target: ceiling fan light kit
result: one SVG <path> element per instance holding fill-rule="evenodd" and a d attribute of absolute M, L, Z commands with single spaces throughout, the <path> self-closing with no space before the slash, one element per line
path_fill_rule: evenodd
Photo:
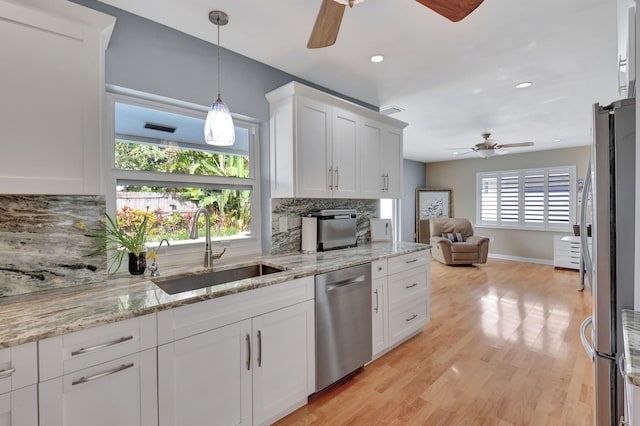
<path fill-rule="evenodd" d="M 311 49 L 327 47 L 332 45 L 336 42 L 342 19 L 346 6 L 352 7 L 365 0 L 323 0 L 314 25 L 307 47 Z M 421 4 L 453 22 L 457 22 L 463 19 L 476 9 L 484 0 L 416 0 Z"/>
<path fill-rule="evenodd" d="M 226 25 L 229 21 L 228 15 L 222 11 L 214 10 L 209 13 L 209 20 L 217 26 L 217 41 L 218 93 L 217 99 L 212 105 L 207 115 L 204 128 L 205 142 L 208 144 L 218 146 L 230 146 L 234 144 L 235 140 L 235 130 L 232 118 L 228 108 L 221 98 L 220 91 L 220 26 Z"/>

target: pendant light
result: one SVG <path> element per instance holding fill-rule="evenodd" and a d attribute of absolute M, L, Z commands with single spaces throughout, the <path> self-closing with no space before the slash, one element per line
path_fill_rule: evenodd
<path fill-rule="evenodd" d="M 221 146 L 230 146 L 234 144 L 235 140 L 235 130 L 232 118 L 228 108 L 221 98 L 220 91 L 220 26 L 226 25 L 229 20 L 228 15 L 224 12 L 217 10 L 209 12 L 209 20 L 217 26 L 217 56 L 218 78 L 218 95 L 217 99 L 212 105 L 207 115 L 204 130 L 206 144 Z"/>

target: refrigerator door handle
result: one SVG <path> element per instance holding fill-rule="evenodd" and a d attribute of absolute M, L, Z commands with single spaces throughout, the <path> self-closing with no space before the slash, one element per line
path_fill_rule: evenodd
<path fill-rule="evenodd" d="M 581 342 L 585 350 L 592 360 L 596 359 L 595 358 L 595 353 L 594 349 L 587 339 L 586 335 L 586 331 L 589 326 L 593 324 L 593 316 L 589 316 L 581 323 L 580 330 L 580 336 Z"/>
<path fill-rule="evenodd" d="M 582 228 L 580 233 L 582 258 L 584 262 L 584 265 L 587 271 L 590 282 L 592 284 L 592 277 L 593 265 L 592 256 L 588 244 L 588 231 L 586 221 L 586 212 L 588 205 L 588 200 L 592 187 L 591 165 L 592 161 L 590 156 L 583 188 L 580 219 L 580 223 Z"/>

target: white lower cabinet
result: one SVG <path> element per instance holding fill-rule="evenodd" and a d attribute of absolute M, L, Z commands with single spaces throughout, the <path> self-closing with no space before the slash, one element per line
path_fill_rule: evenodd
<path fill-rule="evenodd" d="M 157 381 L 157 361 L 155 348 L 143 351 L 43 382 L 39 384 L 40 404 L 39 402 L 40 426 L 148 426 L 157 425 L 157 401 L 156 397 Z"/>
<path fill-rule="evenodd" d="M 375 359 L 413 335 L 417 334 L 429 320 L 429 293 L 430 289 L 429 272 L 429 251 L 420 251 L 404 255 L 372 262 L 372 297 L 373 309 L 372 313 L 373 349 L 373 358 Z"/>
<path fill-rule="evenodd" d="M 158 347 L 158 389 L 160 426 L 204 425 L 261 425 L 270 424 L 305 404 L 315 388 L 315 328 L 314 301 L 311 299 L 259 314 L 259 308 L 255 316 L 176 340 Z M 219 325 L 221 319 L 214 314 L 204 312 L 195 304 L 178 313 L 182 324 L 188 324 L 189 329 L 197 329 L 196 325 L 210 322 Z M 303 293 L 293 287 L 295 297 L 309 298 L 313 293 L 313 277 L 296 285 L 311 290 Z M 256 297 L 248 291 L 245 297 L 230 298 L 228 302 L 251 306 Z M 161 319 L 160 323 L 178 327 L 175 321 Z M 273 285 L 273 294 L 285 295 Z M 183 333 L 180 328 L 175 328 L 174 335 Z"/>
<path fill-rule="evenodd" d="M 38 426 L 38 405 L 36 384 L 0 395 L 0 426 Z"/>

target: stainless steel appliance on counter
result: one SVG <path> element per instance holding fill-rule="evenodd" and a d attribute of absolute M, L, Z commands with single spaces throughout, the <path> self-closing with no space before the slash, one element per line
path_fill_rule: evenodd
<path fill-rule="evenodd" d="M 314 210 L 310 211 L 311 215 L 317 217 L 317 243 L 318 251 L 323 251 L 342 248 L 355 247 L 357 244 L 356 209 L 325 209 L 323 210 Z"/>
<path fill-rule="evenodd" d="M 594 142 L 592 150 L 591 176 L 586 179 L 582 205 L 588 207 L 589 179 L 592 186 L 592 251 L 590 251 L 586 232 L 581 232 L 584 263 L 590 278 L 594 304 L 593 316 L 586 319 L 581 326 L 581 339 L 585 348 L 595 361 L 595 425 L 616 425 L 623 414 L 623 379 L 617 368 L 624 353 L 622 334 L 621 309 L 633 309 L 634 297 L 635 173 L 635 98 L 615 102 L 608 106 L 594 105 Z M 586 331 L 591 321 L 593 325 L 593 348 L 587 340 Z M 581 225 L 586 228 L 588 222 Z"/>
<path fill-rule="evenodd" d="M 372 359 L 372 315 L 371 292 L 371 264 L 368 263 L 322 274 L 315 276 L 316 356 L 316 391 L 320 391 L 346 375 L 361 367 Z"/>

